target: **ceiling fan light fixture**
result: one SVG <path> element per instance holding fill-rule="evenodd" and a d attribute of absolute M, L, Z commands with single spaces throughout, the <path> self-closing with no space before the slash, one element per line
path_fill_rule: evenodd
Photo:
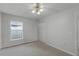
<path fill-rule="evenodd" d="M 35 13 L 35 10 L 32 10 L 32 13 Z"/>
<path fill-rule="evenodd" d="M 43 5 L 39 3 L 35 3 L 34 2 L 33 7 L 32 13 L 35 14 L 35 13 L 39 15 L 42 11 L 43 13 Z"/>
<path fill-rule="evenodd" d="M 37 12 L 38 16 L 40 13 L 41 12 Z"/>
<path fill-rule="evenodd" d="M 43 12 L 43 9 L 40 9 L 40 12 Z"/>

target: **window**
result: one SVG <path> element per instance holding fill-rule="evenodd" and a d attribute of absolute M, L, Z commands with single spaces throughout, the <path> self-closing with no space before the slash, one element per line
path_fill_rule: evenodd
<path fill-rule="evenodd" d="M 11 37 L 10 35 L 11 39 L 12 40 L 16 40 L 23 39 L 23 23 L 18 21 L 12 21 L 10 22 L 11 28 L 11 33 L 10 31 L 11 35 L 10 33 Z"/>

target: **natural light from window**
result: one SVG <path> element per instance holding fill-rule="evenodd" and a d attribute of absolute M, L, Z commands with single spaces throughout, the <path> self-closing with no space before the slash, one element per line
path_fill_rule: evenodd
<path fill-rule="evenodd" d="M 11 29 L 11 33 L 10 31 L 11 35 L 10 38 L 11 36 L 11 40 L 16 40 L 23 39 L 23 22 L 17 21 L 11 21 L 10 23 Z"/>

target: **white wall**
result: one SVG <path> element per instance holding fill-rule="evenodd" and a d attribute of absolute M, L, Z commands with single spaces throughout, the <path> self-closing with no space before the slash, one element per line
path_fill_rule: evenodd
<path fill-rule="evenodd" d="M 2 27 L 1 26 L 2 30 L 2 48 L 5 47 L 11 46 L 19 44 L 24 43 L 35 41 L 37 40 L 37 30 L 36 21 L 34 20 L 32 20 L 25 18 L 17 16 L 7 14 L 3 13 L 2 14 L 2 22 L 1 20 L 2 25 L 1 23 Z M 22 21 L 23 23 L 23 27 L 24 39 L 23 40 L 19 40 L 11 41 L 10 38 L 10 22 L 11 20 Z"/>
<path fill-rule="evenodd" d="M 76 46 L 75 31 L 75 25 L 73 11 L 71 10 L 65 10 L 67 11 L 63 11 L 57 14 L 53 15 L 52 15 L 41 20 L 40 24 L 39 25 L 40 31 L 39 29 L 39 33 L 40 37 L 39 35 L 40 38 L 39 39 L 45 43 L 51 46 L 59 49 L 64 51 L 73 55 L 77 55 L 76 54 L 77 49 L 76 51 Z"/>

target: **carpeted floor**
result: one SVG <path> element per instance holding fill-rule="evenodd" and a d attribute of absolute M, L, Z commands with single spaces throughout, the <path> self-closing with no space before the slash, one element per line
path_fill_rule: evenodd
<path fill-rule="evenodd" d="M 24 44 L 11 47 L 2 49 L 0 52 L 0 56 L 70 56 L 70 55 L 66 53 L 55 48 L 49 46 L 39 41 L 35 42 L 33 42 L 28 44 Z"/>

